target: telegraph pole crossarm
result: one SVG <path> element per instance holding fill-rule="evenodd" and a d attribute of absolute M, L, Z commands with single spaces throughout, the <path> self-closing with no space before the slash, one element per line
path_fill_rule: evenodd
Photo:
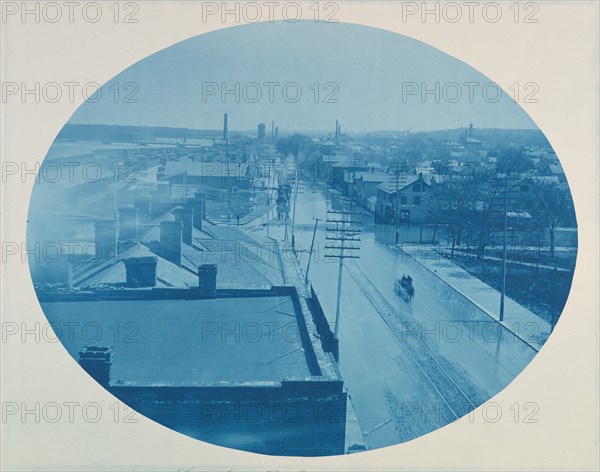
<path fill-rule="evenodd" d="M 359 245 L 345 244 L 351 242 L 360 242 L 360 237 L 356 237 L 362 231 L 357 227 L 348 227 L 348 225 L 356 225 L 360 223 L 352 220 L 352 215 L 363 215 L 357 212 L 349 212 L 328 210 L 327 214 L 340 215 L 339 218 L 332 217 L 326 219 L 327 226 L 326 229 L 329 234 L 325 239 L 331 241 L 336 241 L 337 243 L 326 244 L 324 248 L 333 252 L 329 254 L 325 254 L 324 258 L 336 258 L 339 260 L 338 273 L 338 280 L 336 310 L 336 314 L 334 332 L 334 338 L 339 340 L 339 331 L 341 312 L 342 286 L 343 278 L 344 259 L 358 259 L 360 256 L 346 252 L 361 250 Z"/>

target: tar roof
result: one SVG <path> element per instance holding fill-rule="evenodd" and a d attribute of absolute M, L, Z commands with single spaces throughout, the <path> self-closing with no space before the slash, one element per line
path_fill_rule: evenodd
<path fill-rule="evenodd" d="M 62 329 L 62 334 L 57 333 L 70 355 L 77 359 L 79 351 L 86 345 L 100 345 L 113 348 L 114 354 L 111 371 L 111 384 L 116 385 L 167 385 L 178 386 L 252 382 L 276 382 L 286 379 L 308 378 L 310 373 L 305 354 L 305 349 L 313 350 L 311 346 L 303 345 L 292 300 L 289 296 L 268 297 L 229 298 L 206 300 L 144 300 L 128 301 L 48 302 L 42 303 L 45 314 L 55 330 Z M 65 327 L 76 326 L 68 332 Z"/>

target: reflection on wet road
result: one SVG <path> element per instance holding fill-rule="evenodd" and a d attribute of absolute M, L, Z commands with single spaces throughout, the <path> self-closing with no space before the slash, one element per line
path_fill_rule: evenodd
<path fill-rule="evenodd" d="M 412 439 L 458 419 L 489 399 L 509 384 L 531 361 L 536 351 L 492 319 L 413 259 L 391 244 L 394 236 L 389 227 L 374 226 L 370 216 L 364 216 L 360 259 L 345 260 L 344 283 L 340 329 L 340 369 L 353 403 L 367 445 L 372 448 L 387 446 Z M 343 210 L 341 203 L 322 186 L 309 183 L 298 197 L 295 234 L 298 246 L 305 250 L 310 246 L 314 218 L 326 218 L 326 209 Z M 310 271 L 310 278 L 330 322 L 333 326 L 336 299 L 337 261 L 324 258 L 325 224 L 320 224 Z M 411 302 L 404 301 L 394 290 L 394 280 L 404 273 L 410 274 L 414 279 L 415 295 Z M 308 252 L 300 252 L 300 262 L 305 269 L 308 259 Z"/>

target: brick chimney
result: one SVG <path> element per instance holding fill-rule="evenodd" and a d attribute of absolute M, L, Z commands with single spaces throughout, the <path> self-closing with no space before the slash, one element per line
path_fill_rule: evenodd
<path fill-rule="evenodd" d="M 107 260 L 115 256 L 116 234 L 116 225 L 114 220 L 110 219 L 104 220 L 96 220 L 94 224 L 95 232 L 95 242 L 96 258 L 100 260 Z"/>
<path fill-rule="evenodd" d="M 119 241 L 124 241 L 128 240 L 137 239 L 138 235 L 138 209 L 132 206 L 119 208 Z"/>
<path fill-rule="evenodd" d="M 185 208 L 178 206 L 171 211 L 175 216 L 175 221 L 182 224 L 182 242 L 190 246 L 192 245 L 193 219 L 193 215 L 194 211 L 190 208 Z"/>
<path fill-rule="evenodd" d="M 217 264 L 203 264 L 198 267 L 199 287 L 199 292 L 202 298 L 216 298 L 216 288 L 217 268 Z"/>
<path fill-rule="evenodd" d="M 156 270 L 158 259 L 152 255 L 148 257 L 133 257 L 124 260 L 126 271 L 126 285 L 129 287 L 152 287 L 156 286 L 156 278 L 157 280 Z"/>
<path fill-rule="evenodd" d="M 152 198 L 148 195 L 144 195 L 136 198 L 135 201 L 135 207 L 138 211 L 138 222 L 145 224 L 150 222 L 152 218 L 151 207 L 152 209 Z"/>
<path fill-rule="evenodd" d="M 199 192 L 196 192 L 195 196 L 187 200 L 188 207 L 193 209 L 193 227 L 201 231 L 203 227 L 204 211 L 205 199 L 203 194 Z"/>
<path fill-rule="evenodd" d="M 82 368 L 103 387 L 108 387 L 110 382 L 110 373 L 113 354 L 112 349 L 108 347 L 90 346 L 86 346 L 79 353 L 79 363 Z"/>
<path fill-rule="evenodd" d="M 60 284 L 71 289 L 73 285 L 73 264 L 71 256 L 64 254 L 51 260 L 45 260 L 42 258 L 37 259 L 33 257 L 29 260 L 30 264 L 31 276 L 34 284 Z"/>
<path fill-rule="evenodd" d="M 160 223 L 160 255 L 167 260 L 179 266 L 181 265 L 182 228 L 182 224 L 180 222 L 170 221 L 164 221 Z"/>

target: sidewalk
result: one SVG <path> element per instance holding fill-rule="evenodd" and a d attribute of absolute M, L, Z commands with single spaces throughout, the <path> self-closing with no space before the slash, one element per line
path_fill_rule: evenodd
<path fill-rule="evenodd" d="M 496 290 L 457 265 L 439 255 L 432 246 L 422 244 L 420 253 L 414 255 L 404 251 L 407 255 L 429 270 L 448 285 L 458 292 L 496 321 L 499 320 L 500 293 Z M 505 312 L 504 321 L 499 322 L 505 327 L 537 351 L 543 346 L 550 334 L 551 330 L 550 324 L 510 298 L 505 297 Z"/>

